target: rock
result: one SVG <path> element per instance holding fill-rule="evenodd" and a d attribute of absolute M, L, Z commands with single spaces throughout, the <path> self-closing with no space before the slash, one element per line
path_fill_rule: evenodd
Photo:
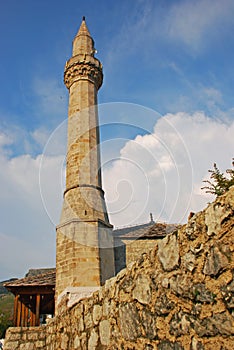
<path fill-rule="evenodd" d="M 157 253 L 160 263 L 161 261 L 162 266 L 165 271 L 171 271 L 177 267 L 178 267 L 179 259 L 179 247 L 177 239 L 177 235 L 178 234 L 174 233 L 165 237 L 165 238 L 158 242 L 158 253 Z"/>
<path fill-rule="evenodd" d="M 155 304 L 155 311 L 157 315 L 162 316 L 162 315 L 165 316 L 169 314 L 172 309 L 173 311 L 173 307 L 174 309 L 175 304 L 167 298 L 166 294 L 164 294 L 159 298 L 158 298 Z"/>
<path fill-rule="evenodd" d="M 194 270 L 195 266 L 196 257 L 193 253 L 189 251 L 189 252 L 185 254 L 182 258 L 182 263 L 185 268 L 189 271 L 192 272 Z"/>
<path fill-rule="evenodd" d="M 127 340 L 133 341 L 141 335 L 141 329 L 140 325 L 141 325 L 140 319 L 135 305 L 134 304 L 126 303 L 128 304 L 124 304 L 120 305 L 119 310 L 119 315 L 120 329 L 123 337 Z"/>
<path fill-rule="evenodd" d="M 84 315 L 84 321 L 85 329 L 89 329 L 89 328 L 93 327 L 93 325 L 92 314 L 90 313 L 88 313 Z"/>
<path fill-rule="evenodd" d="M 88 350 L 96 350 L 98 343 L 98 339 L 99 339 L 98 335 L 95 330 L 96 329 L 92 329 L 90 337 L 88 343 Z"/>
<path fill-rule="evenodd" d="M 221 250 L 220 247 L 216 245 L 211 247 L 209 252 L 206 258 L 203 270 L 203 274 L 216 277 L 224 268 L 228 267 L 229 263 L 228 256 L 227 258 L 228 252 L 228 247 L 223 246 Z M 225 249 L 226 247 L 226 251 L 224 254 Z"/>
<path fill-rule="evenodd" d="M 190 320 L 189 315 L 181 311 L 179 312 L 174 314 L 174 315 L 171 320 L 170 325 L 170 333 L 176 336 L 176 337 L 187 334 L 189 330 L 191 323 L 190 325 Z"/>
<path fill-rule="evenodd" d="M 185 234 L 190 241 L 195 240 L 203 231 L 203 227 L 202 222 L 199 222 L 198 218 L 199 217 L 195 214 L 188 222 L 185 229 Z"/>
<path fill-rule="evenodd" d="M 193 322 L 191 322 L 192 326 L 196 332 L 199 337 L 204 337 L 204 336 L 208 337 L 212 336 L 213 337 L 219 335 L 223 335 L 225 336 L 234 334 L 234 320 L 232 316 L 227 313 L 223 312 L 224 313 L 213 315 L 215 316 L 204 318 L 206 319 L 201 320 L 197 319 L 193 319 Z"/>
<path fill-rule="evenodd" d="M 223 203 L 223 199 L 221 196 L 216 202 L 212 204 L 206 209 L 205 218 L 205 223 L 207 227 L 207 235 L 209 236 L 218 234 L 225 219 L 229 219 L 229 218 L 233 217 L 233 208 L 229 205 L 225 205 L 227 204 Z"/>
<path fill-rule="evenodd" d="M 190 275 L 182 275 L 178 274 L 180 275 L 172 276 L 169 281 L 170 287 L 170 288 L 174 293 L 184 298 L 188 298 L 193 299 L 192 289 L 193 285 L 192 280 Z"/>
<path fill-rule="evenodd" d="M 203 283 L 198 283 L 200 284 L 195 284 L 192 289 L 192 291 L 194 298 L 195 302 L 208 303 L 213 303 L 215 300 L 215 296 L 212 292 L 207 289 Z"/>
<path fill-rule="evenodd" d="M 204 350 L 203 344 L 194 337 L 193 336 L 190 348 L 190 350 Z"/>
<path fill-rule="evenodd" d="M 209 319 L 210 324 L 212 324 L 217 330 L 219 334 L 226 335 L 233 335 L 234 333 L 234 319 L 231 315 L 226 312 L 222 312 L 224 313 L 214 315 L 214 316 Z"/>
<path fill-rule="evenodd" d="M 119 282 L 119 289 L 123 290 L 125 293 L 129 293 L 132 289 L 134 285 L 132 277 L 128 276 L 126 276 L 123 280 Z"/>
<path fill-rule="evenodd" d="M 67 334 L 63 334 L 61 345 L 61 349 L 65 350 L 66 349 L 68 348 L 69 338 Z"/>
<path fill-rule="evenodd" d="M 100 340 L 102 345 L 109 345 L 110 341 L 111 330 L 110 329 L 110 322 L 108 320 L 104 320 L 100 322 L 99 328 Z"/>
<path fill-rule="evenodd" d="M 95 325 L 97 325 L 102 316 L 102 308 L 101 306 L 97 304 L 98 305 L 94 305 L 93 312 L 93 321 Z"/>
<path fill-rule="evenodd" d="M 223 300 L 227 307 L 231 312 L 234 308 L 234 280 L 232 280 L 227 286 L 223 286 L 221 289 L 223 297 Z"/>
<path fill-rule="evenodd" d="M 135 283 L 135 287 L 132 294 L 133 298 L 143 304 L 149 304 L 151 300 L 151 285 L 150 287 L 151 282 L 150 278 L 146 275 L 140 274 L 137 278 L 136 282 Z"/>
<path fill-rule="evenodd" d="M 158 350 L 184 350 L 184 349 L 180 344 L 176 342 L 174 343 L 167 340 L 163 340 L 163 341 L 159 343 L 158 348 Z"/>
<path fill-rule="evenodd" d="M 108 316 L 109 313 L 111 308 L 111 305 L 107 298 L 106 297 L 103 301 L 103 316 Z"/>
<path fill-rule="evenodd" d="M 74 349 L 80 349 L 80 340 L 78 335 L 77 334 L 74 340 Z"/>
<path fill-rule="evenodd" d="M 190 246 L 190 249 L 193 254 L 197 255 L 203 252 L 203 245 L 204 247 L 203 243 L 199 243 L 195 245 L 195 247 Z"/>
<path fill-rule="evenodd" d="M 157 336 L 156 321 L 156 316 L 153 314 L 148 310 L 143 310 L 142 313 L 142 323 L 145 333 L 145 337 L 146 335 L 147 339 L 153 339 Z"/>

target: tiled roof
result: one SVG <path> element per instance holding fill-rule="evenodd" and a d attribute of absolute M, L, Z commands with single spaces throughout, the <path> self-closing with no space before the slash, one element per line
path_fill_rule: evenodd
<path fill-rule="evenodd" d="M 56 274 L 55 269 L 50 269 L 50 271 L 46 273 L 37 275 L 31 276 L 5 283 L 4 286 L 5 287 L 11 289 L 9 288 L 19 287 L 44 286 L 55 286 L 55 278 Z"/>
<path fill-rule="evenodd" d="M 50 272 L 54 272 L 55 270 L 55 268 L 39 268 L 35 269 L 28 269 L 30 270 L 26 273 L 25 277 L 29 277 L 33 276 L 46 274 Z"/>
<path fill-rule="evenodd" d="M 150 222 L 150 223 L 123 228 L 114 230 L 113 233 L 115 238 L 124 239 L 137 239 L 141 238 L 146 239 L 151 239 L 162 238 L 166 236 L 168 234 L 174 231 L 180 225 L 172 224 L 160 223 Z"/>

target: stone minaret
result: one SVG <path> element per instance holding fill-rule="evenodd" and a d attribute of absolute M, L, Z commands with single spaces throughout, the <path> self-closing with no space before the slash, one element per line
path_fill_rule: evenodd
<path fill-rule="evenodd" d="M 73 49 L 72 56 L 65 66 L 64 82 L 69 91 L 68 132 L 66 174 L 66 187 L 60 223 L 57 227 L 56 258 L 56 299 L 64 290 L 69 291 L 75 288 L 77 293 L 84 287 L 98 287 L 115 274 L 114 263 L 113 243 L 111 234 L 112 226 L 109 222 L 101 179 L 97 98 L 97 93 L 102 84 L 103 77 L 102 65 L 98 59 L 94 57 L 95 52 L 93 40 L 86 25 L 84 16 L 80 28 L 73 42 Z"/>

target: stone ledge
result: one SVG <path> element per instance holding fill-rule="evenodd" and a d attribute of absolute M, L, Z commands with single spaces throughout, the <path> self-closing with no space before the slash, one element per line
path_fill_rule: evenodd
<path fill-rule="evenodd" d="M 102 287 L 98 286 L 92 286 L 88 287 L 68 287 L 58 296 L 57 305 L 58 312 L 60 315 L 60 306 L 64 306 L 64 302 L 65 303 L 67 308 L 70 308 L 76 304 L 81 300 L 85 299 L 91 296 L 95 292 L 97 291 Z M 62 307 L 61 310 L 64 311 L 64 307 Z"/>

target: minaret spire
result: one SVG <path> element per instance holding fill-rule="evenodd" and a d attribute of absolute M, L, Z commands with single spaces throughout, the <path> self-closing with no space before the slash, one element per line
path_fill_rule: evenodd
<path fill-rule="evenodd" d="M 97 287 L 103 284 L 105 280 L 113 276 L 115 272 L 114 263 L 113 243 L 111 233 L 112 226 L 109 221 L 102 187 L 99 142 L 99 131 L 97 101 L 97 93 L 102 84 L 103 77 L 102 65 L 98 59 L 94 57 L 94 43 L 83 17 L 83 19 L 78 32 L 73 41 L 72 57 L 66 63 L 64 73 L 64 82 L 69 91 L 68 128 L 66 175 L 66 186 L 60 223 L 57 227 L 56 276 L 56 298 L 67 288 L 82 287 Z"/>
<path fill-rule="evenodd" d="M 88 54 L 92 56 L 94 55 L 94 42 L 91 36 L 86 23 L 85 18 L 83 15 L 83 19 L 79 29 L 75 38 L 74 37 L 73 46 L 73 56 L 74 56 L 78 54 Z"/>

